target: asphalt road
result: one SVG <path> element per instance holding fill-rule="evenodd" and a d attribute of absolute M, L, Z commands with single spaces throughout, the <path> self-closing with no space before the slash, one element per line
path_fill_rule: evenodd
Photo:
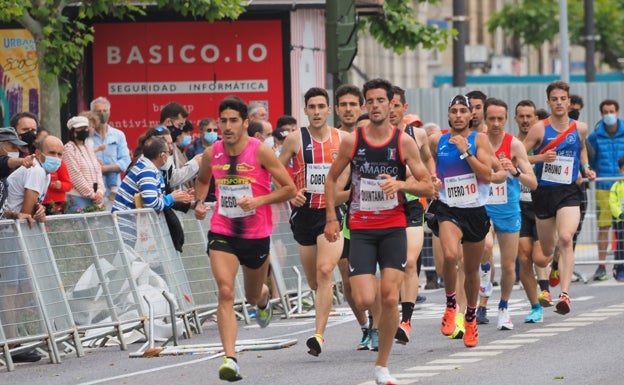
<path fill-rule="evenodd" d="M 479 327 L 480 341 L 478 347 L 471 349 L 465 348 L 461 340 L 450 340 L 440 334 L 439 323 L 443 312 L 444 296 L 442 289 L 421 291 L 428 299 L 415 310 L 412 323 L 411 342 L 405 346 L 394 344 L 389 364 L 390 371 L 404 384 L 552 384 L 619 384 L 623 382 L 621 368 L 624 340 L 621 335 L 624 324 L 624 285 L 611 279 L 603 282 L 575 283 L 571 287 L 572 312 L 565 316 L 554 313 L 552 308 L 545 309 L 544 323 L 524 325 L 523 320 L 530 307 L 522 289 L 515 285 L 510 304 L 510 311 L 515 327 L 512 331 L 496 330 L 496 307 L 500 292 L 495 288 L 489 307 L 490 324 Z M 254 340 L 264 338 L 280 341 L 296 340 L 296 344 L 283 349 L 240 352 L 239 361 L 244 379 L 240 384 L 271 384 L 275 385 L 308 384 L 374 384 L 373 368 L 376 352 L 354 350 L 360 336 L 359 327 L 345 305 L 336 307 L 337 312 L 347 314 L 330 317 L 323 353 L 318 357 L 308 356 L 305 341 L 314 331 L 314 320 L 310 317 L 283 319 L 275 318 L 267 329 L 240 323 L 239 340 Z M 50 364 L 45 360 L 32 364 L 19 364 L 12 373 L 0 367 L 0 384 L 82 384 L 223 384 L 216 375 L 223 358 L 218 354 L 185 354 L 152 358 L 130 358 L 130 353 L 138 351 L 143 343 L 133 343 L 126 352 L 116 347 L 88 348 L 84 357 L 66 354 L 61 364 Z M 183 345 L 211 346 L 219 341 L 215 322 L 207 321 L 204 325 L 204 333 L 179 342 Z M 584 266 L 577 269 L 589 277 L 596 267 Z"/>

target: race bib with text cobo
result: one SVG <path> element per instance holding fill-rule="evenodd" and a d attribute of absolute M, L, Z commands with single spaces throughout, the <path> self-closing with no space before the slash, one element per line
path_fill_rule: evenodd
<path fill-rule="evenodd" d="M 253 197 L 252 189 L 250 184 L 239 184 L 237 185 L 219 185 L 219 214 L 229 218 L 238 218 L 253 215 L 255 214 L 255 210 L 245 211 L 236 203 L 245 196 L 249 197 Z"/>
<path fill-rule="evenodd" d="M 382 190 L 381 185 L 386 180 L 382 179 L 370 179 L 362 178 L 360 184 L 360 210 L 365 211 L 376 211 L 392 209 L 398 205 L 398 198 L 396 193 L 394 194 L 386 195 Z"/>
<path fill-rule="evenodd" d="M 478 201 L 478 192 L 476 175 L 473 173 L 444 178 L 444 184 L 447 200 L 447 204 L 452 207 L 474 203 Z"/>
<path fill-rule="evenodd" d="M 324 194 L 324 189 L 325 181 L 329 171 L 331 164 L 306 164 L 306 191 L 310 193 L 320 194 Z"/>

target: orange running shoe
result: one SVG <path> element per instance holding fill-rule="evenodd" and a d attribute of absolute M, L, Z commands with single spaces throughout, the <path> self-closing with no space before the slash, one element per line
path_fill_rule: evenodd
<path fill-rule="evenodd" d="M 465 331 L 463 340 L 466 347 L 474 347 L 478 344 L 479 338 L 477 324 L 475 319 L 471 322 L 465 321 Z"/>
<path fill-rule="evenodd" d="M 455 322 L 455 318 L 457 311 L 457 306 L 452 308 L 446 307 L 445 312 L 443 316 L 440 329 L 443 335 L 448 336 L 452 334 L 455 330 L 456 325 Z"/>
<path fill-rule="evenodd" d="M 539 295 L 538 300 L 542 307 L 549 307 L 553 306 L 553 303 L 552 298 L 550 292 L 546 290 L 542 290 Z"/>
<path fill-rule="evenodd" d="M 551 271 L 549 277 L 549 285 L 552 287 L 556 287 L 560 282 L 560 277 L 559 270 L 557 269 L 551 269 Z"/>

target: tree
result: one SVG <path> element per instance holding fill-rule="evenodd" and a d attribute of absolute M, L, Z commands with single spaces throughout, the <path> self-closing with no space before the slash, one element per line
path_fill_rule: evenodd
<path fill-rule="evenodd" d="M 416 49 L 420 44 L 424 48 L 428 49 L 435 48 L 442 50 L 446 49 L 450 37 L 456 36 L 456 30 L 442 30 L 435 26 L 428 26 L 418 22 L 410 0 L 385 0 L 383 6 L 383 13 L 366 17 L 359 20 L 359 27 L 361 31 L 369 31 L 372 36 L 386 48 L 391 49 L 398 54 L 402 54 L 407 49 Z M 425 3 L 438 4 L 440 0 L 418 0 L 419 3 Z"/>
<path fill-rule="evenodd" d="M 160 9 L 173 11 L 183 16 L 212 21 L 222 19 L 236 19 L 244 11 L 243 0 L 138 0 L 134 1 L 128 0 L 0 0 L 0 21 L 18 23 L 32 34 L 36 45 L 41 93 L 41 122 L 52 134 L 60 137 L 60 107 L 67 99 L 72 84 L 62 77 L 73 72 L 82 60 L 85 48 L 94 41 L 92 21 L 104 16 L 119 18 L 130 18 L 145 14 L 147 6 L 154 6 Z M 68 16 L 68 9 L 74 10 L 72 17 Z"/>
<path fill-rule="evenodd" d="M 489 32 L 493 33 L 498 27 L 510 34 L 513 39 L 519 39 L 525 44 L 538 48 L 544 43 L 553 41 L 559 31 L 558 8 L 558 3 L 551 0 L 522 0 L 516 3 L 506 3 L 499 12 L 495 12 L 487 23 Z M 616 68 L 622 67 L 617 58 L 624 58 L 624 43 L 617 33 L 612 32 L 624 29 L 624 19 L 622 15 L 624 11 L 624 1 L 594 0 L 596 34 L 600 36 L 600 40 L 596 42 L 596 50 L 602 54 L 602 61 L 611 67 Z M 584 45 L 585 34 L 584 15 L 584 0 L 568 0 L 568 23 L 570 34 L 571 44 Z"/>

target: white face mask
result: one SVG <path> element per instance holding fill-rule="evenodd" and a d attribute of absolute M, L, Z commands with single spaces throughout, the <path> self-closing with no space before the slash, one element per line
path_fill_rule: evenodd
<path fill-rule="evenodd" d="M 165 163 L 160 169 L 163 170 L 167 170 L 173 166 L 173 155 L 169 155 L 166 162 Z"/>
<path fill-rule="evenodd" d="M 19 152 L 7 152 L 7 156 L 11 158 L 18 158 L 19 156 Z"/>

